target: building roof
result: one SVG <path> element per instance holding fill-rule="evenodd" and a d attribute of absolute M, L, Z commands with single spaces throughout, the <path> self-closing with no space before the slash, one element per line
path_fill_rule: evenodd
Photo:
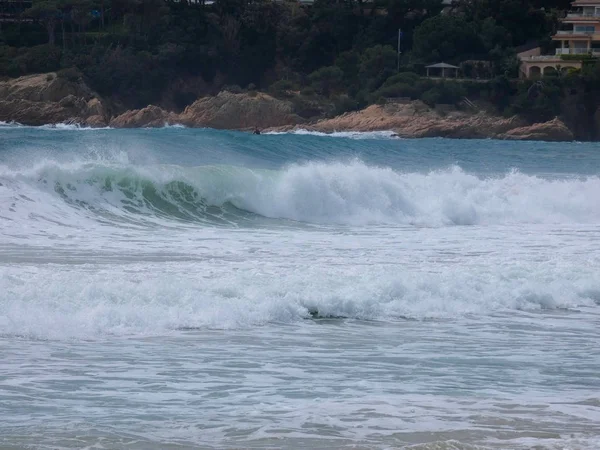
<path fill-rule="evenodd" d="M 442 62 L 440 63 L 433 64 L 431 65 L 425 67 L 427 68 L 444 68 L 459 69 L 459 67 Z"/>
<path fill-rule="evenodd" d="M 515 51 L 517 54 L 531 50 L 540 46 L 540 45 L 538 41 L 531 41 L 522 45 L 515 47 Z"/>

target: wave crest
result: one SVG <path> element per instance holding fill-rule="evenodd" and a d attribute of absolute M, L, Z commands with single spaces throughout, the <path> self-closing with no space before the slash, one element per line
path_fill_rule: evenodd
<path fill-rule="evenodd" d="M 302 165 L 292 165 L 280 170 L 262 170 L 231 166 L 206 166 L 186 168 L 179 166 L 154 166 L 140 167 L 100 164 L 81 164 L 70 166 L 47 164 L 25 172 L 0 171 L 0 176 L 11 189 L 2 191 L 15 197 L 15 193 L 36 197 L 31 189 L 49 191 L 72 207 L 93 212 L 108 211 L 114 214 L 138 217 L 159 217 L 173 220 L 234 222 L 251 214 L 276 219 L 283 219 L 320 224 L 364 225 L 369 224 L 396 224 L 425 226 L 480 225 L 522 223 L 594 223 L 600 220 L 600 203 L 596 200 L 600 188 L 600 179 L 596 176 L 574 179 L 550 180 L 513 171 L 502 176 L 483 178 L 465 172 L 459 167 L 425 173 L 403 173 L 384 167 L 369 166 L 358 160 L 348 162 L 313 162 Z M 26 202 L 25 207 L 33 206 Z"/>

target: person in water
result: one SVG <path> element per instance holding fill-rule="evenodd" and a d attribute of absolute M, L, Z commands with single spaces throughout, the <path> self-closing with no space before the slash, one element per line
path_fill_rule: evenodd
<path fill-rule="evenodd" d="M 253 130 L 253 134 L 258 135 L 262 134 L 261 133 L 261 131 L 257 128 L 259 127 L 255 127 L 254 132 Z"/>

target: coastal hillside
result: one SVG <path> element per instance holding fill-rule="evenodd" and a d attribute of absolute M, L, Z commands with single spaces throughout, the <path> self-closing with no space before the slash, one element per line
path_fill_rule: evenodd
<path fill-rule="evenodd" d="M 51 119 L 114 126 L 169 123 L 176 119 L 192 126 L 200 122 L 216 128 L 248 128 L 323 123 L 335 117 L 374 106 L 421 102 L 434 112 L 436 127 L 440 118 L 453 123 L 492 117 L 526 126 L 560 120 L 578 140 L 600 140 L 600 67 L 592 55 L 584 55 L 581 69 L 548 74 L 540 79 L 519 79 L 519 51 L 536 45 L 543 52 L 555 51 L 550 36 L 558 30 L 571 2 L 562 0 L 534 0 L 491 2 L 484 0 L 438 0 L 308 1 L 226 0 L 207 1 L 126 0 L 26 0 L 0 4 L 0 80 L 4 80 L 4 90 L 0 90 L 0 119 L 38 124 Z M 55 76 L 56 83 L 85 84 L 90 93 L 70 92 L 75 97 L 51 107 L 52 99 L 39 99 L 44 104 L 33 107 L 26 96 L 15 97 L 6 88 L 32 74 L 39 84 L 43 77 Z M 457 69 L 448 73 L 426 68 L 441 62 Z M 221 107 L 221 117 L 210 112 Z M 230 124 L 232 115 L 241 118 Z M 87 104 L 97 98 L 91 110 Z M 432 129 L 429 134 L 445 134 Z"/>

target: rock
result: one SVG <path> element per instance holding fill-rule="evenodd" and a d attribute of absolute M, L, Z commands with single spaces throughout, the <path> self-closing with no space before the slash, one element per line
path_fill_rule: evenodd
<path fill-rule="evenodd" d="M 0 83 L 0 98 L 4 100 L 27 100 L 37 102 L 58 102 L 69 95 L 84 98 L 86 101 L 97 96 L 82 80 L 75 81 L 71 81 L 64 78 L 58 77 L 56 73 L 29 75 L 6 81 Z"/>
<path fill-rule="evenodd" d="M 529 140 L 552 141 L 561 142 L 574 140 L 574 136 L 570 129 L 559 118 L 554 118 L 553 120 L 542 123 L 537 123 L 532 125 L 515 128 L 508 131 L 499 137 L 504 139 L 517 140 Z"/>
<path fill-rule="evenodd" d="M 87 102 L 82 97 L 77 97 L 73 94 L 69 94 L 58 102 L 59 106 L 66 108 L 74 108 L 83 111 L 87 106 Z"/>
<path fill-rule="evenodd" d="M 16 100 L 4 101 L 0 100 L 0 121 L 8 121 L 28 125 L 37 126 L 56 123 L 76 123 L 84 120 L 78 116 L 79 112 L 72 108 L 66 108 L 54 102 L 34 102 L 26 100 Z"/>
<path fill-rule="evenodd" d="M 110 120 L 109 127 L 121 128 L 162 127 L 166 125 L 178 123 L 178 116 L 174 113 L 163 110 L 163 109 L 153 105 L 150 105 L 142 109 L 126 111 L 126 112 Z"/>
<path fill-rule="evenodd" d="M 421 102 L 412 102 L 408 104 L 396 105 L 372 105 L 360 111 L 347 113 L 337 117 L 320 121 L 312 127 L 317 131 L 327 132 L 342 131 L 376 131 L 398 129 L 406 127 L 417 120 L 421 120 L 436 116 L 434 112 Z"/>
<path fill-rule="evenodd" d="M 55 73 L 31 75 L 0 82 L 0 121 L 12 121 L 28 125 L 38 125 L 58 123 L 85 123 L 87 118 L 96 115 L 104 116 L 104 109 L 100 98 L 80 79 L 75 81 L 60 77 Z"/>
<path fill-rule="evenodd" d="M 107 123 L 104 116 L 102 115 L 94 115 L 92 116 L 91 116 L 86 119 L 84 124 L 90 127 L 95 128 L 102 128 L 107 126 Z"/>
<path fill-rule="evenodd" d="M 249 94 L 236 94 L 225 91 L 214 97 L 205 97 L 198 100 L 186 108 L 179 117 L 180 123 L 192 127 L 208 127 L 220 129 L 248 129 L 256 127 L 263 128 L 297 124 L 302 122 L 301 118 L 293 112 L 293 108 L 290 102 L 282 101 L 263 93 Z"/>
<path fill-rule="evenodd" d="M 324 132 L 343 131 L 370 131 L 393 130 L 398 136 L 408 138 L 439 137 L 462 138 L 484 138 L 495 137 L 516 127 L 523 126 L 524 122 L 516 117 L 508 118 L 497 117 L 483 112 L 475 114 L 470 114 L 446 108 L 443 116 L 420 101 L 414 101 L 406 104 L 372 105 L 360 111 L 344 114 L 334 118 L 321 121 L 311 126 L 311 130 Z"/>
<path fill-rule="evenodd" d="M 87 102 L 87 109 L 89 114 L 93 116 L 106 116 L 105 111 L 101 101 L 97 98 L 93 98 Z"/>

